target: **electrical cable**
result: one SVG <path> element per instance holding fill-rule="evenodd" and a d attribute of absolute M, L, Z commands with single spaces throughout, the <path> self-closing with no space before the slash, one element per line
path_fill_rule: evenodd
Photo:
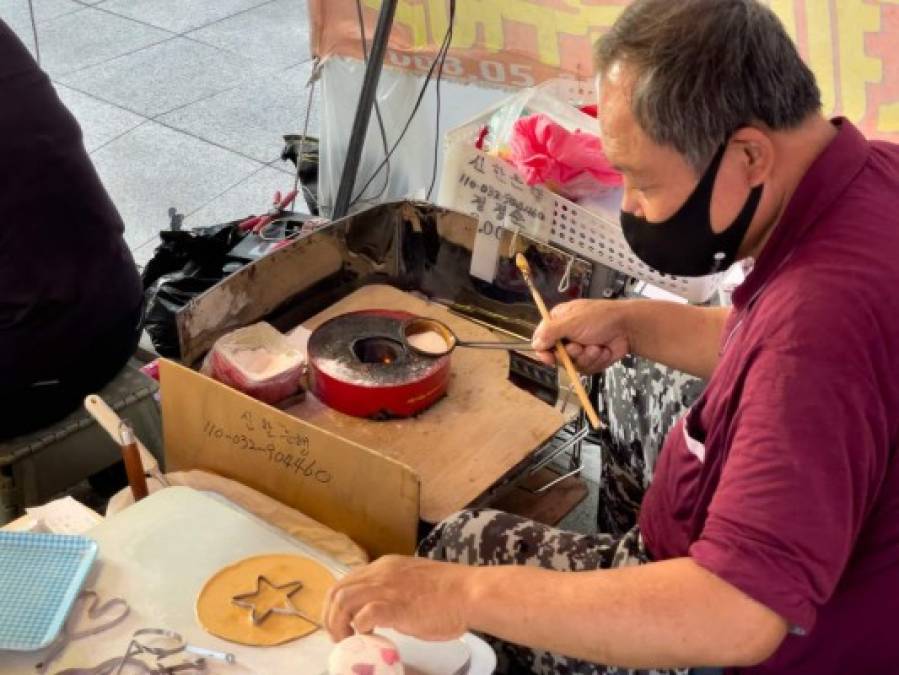
<path fill-rule="evenodd" d="M 351 206 L 356 204 L 379 172 L 402 141 L 419 109 L 432 77 L 435 68 L 445 56 L 448 45 L 445 38 L 444 42 L 431 65 L 409 117 L 406 122 L 399 136 L 384 161 L 379 165 L 352 202 Z"/>
<path fill-rule="evenodd" d="M 436 181 L 438 165 L 438 161 L 440 134 L 441 100 L 440 86 L 447 54 L 452 41 L 456 11 L 455 0 L 451 0 L 448 30 L 447 50 L 445 50 L 439 67 L 437 77 L 435 83 L 436 107 L 435 133 L 432 172 L 432 178 L 426 196 L 426 200 L 430 201 L 431 197 Z"/>
<path fill-rule="evenodd" d="M 39 67 L 41 64 L 41 60 L 38 35 L 33 4 L 33 0 L 28 0 L 28 4 L 35 48 L 35 57 Z"/>
<path fill-rule="evenodd" d="M 384 159 L 378 166 L 358 192 L 351 202 L 350 208 L 359 202 L 362 196 L 392 156 L 408 131 L 421 105 L 435 71 L 440 66 L 440 71 L 447 55 L 452 37 L 456 6 L 456 0 L 450 0 L 450 21 L 440 47 L 431 64 L 409 116 L 401 132 Z"/>
<path fill-rule="evenodd" d="M 310 90 L 306 110 L 304 125 L 299 149 L 297 155 L 295 170 L 293 190 L 299 195 L 298 187 L 300 187 L 304 195 L 304 199 L 308 205 L 315 202 L 317 198 L 306 185 L 301 182 L 300 174 L 303 163 L 306 159 L 305 147 L 315 88 L 316 80 L 316 71 L 318 67 L 318 61 L 316 60 L 310 80 L 307 84 Z M 296 199 L 296 194 L 290 205 L 290 209 L 294 211 Z"/>

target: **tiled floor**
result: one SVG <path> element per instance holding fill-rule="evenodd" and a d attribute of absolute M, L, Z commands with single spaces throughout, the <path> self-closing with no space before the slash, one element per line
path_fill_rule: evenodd
<path fill-rule="evenodd" d="M 307 82 L 312 71 L 306 0 L 33 0 L 41 65 L 50 76 L 59 95 L 82 126 L 85 145 L 126 224 L 126 239 L 140 265 L 151 257 L 160 230 L 168 227 L 170 206 L 187 215 L 186 226 L 207 224 L 263 210 L 275 190 L 292 187 L 289 165 L 280 163 L 281 134 L 302 131 L 308 104 Z M 36 53 L 28 0 L 0 0 L 0 19 L 8 23 L 30 49 Z M 309 128 L 312 135 L 318 133 L 318 98 L 313 99 Z"/>

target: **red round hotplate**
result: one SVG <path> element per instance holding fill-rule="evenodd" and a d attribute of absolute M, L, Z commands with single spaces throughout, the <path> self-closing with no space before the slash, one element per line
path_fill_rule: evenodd
<path fill-rule="evenodd" d="M 414 316 L 402 311 L 375 309 L 345 314 L 332 318 L 314 330 L 309 339 L 307 351 L 312 392 L 326 405 L 349 415 L 366 418 L 383 419 L 412 416 L 428 408 L 445 394 L 450 377 L 450 356 L 428 357 L 413 352 L 406 347 L 403 335 L 403 322 Z"/>

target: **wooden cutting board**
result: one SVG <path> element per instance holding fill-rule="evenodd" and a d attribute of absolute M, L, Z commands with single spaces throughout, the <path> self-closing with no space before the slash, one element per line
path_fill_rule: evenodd
<path fill-rule="evenodd" d="M 509 355 L 503 350 L 456 349 L 452 355 L 451 378 L 446 397 L 415 418 L 385 421 L 374 421 L 348 416 L 326 407 L 312 395 L 286 412 L 339 435 L 409 465 L 421 478 L 421 518 L 433 524 L 468 505 L 546 441 L 564 424 L 561 412 L 508 382 Z M 488 329 L 449 312 L 447 308 L 386 285 L 372 285 L 360 289 L 303 324 L 304 328 L 311 330 L 330 318 L 347 312 L 379 308 L 405 311 L 443 321 L 463 340 L 485 341 L 509 338 L 498 337 Z"/>

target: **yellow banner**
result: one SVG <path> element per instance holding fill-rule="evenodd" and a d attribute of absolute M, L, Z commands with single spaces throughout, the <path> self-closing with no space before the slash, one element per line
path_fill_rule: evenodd
<path fill-rule="evenodd" d="M 629 0 L 458 0 L 453 40 L 443 73 L 452 79 L 513 88 L 527 87 L 552 77 L 592 77 L 592 43 L 618 16 Z M 782 21 L 819 81 L 825 112 L 830 116 L 842 114 L 857 124 L 870 136 L 899 141 L 899 0 L 767 0 Z M 447 29 L 449 0 L 400 0 L 385 62 L 387 66 L 426 73 Z M 336 54 L 361 58 L 361 46 L 355 0 L 310 0 L 314 51 L 321 57 Z M 367 36 L 371 39 L 381 0 L 362 0 Z"/>

